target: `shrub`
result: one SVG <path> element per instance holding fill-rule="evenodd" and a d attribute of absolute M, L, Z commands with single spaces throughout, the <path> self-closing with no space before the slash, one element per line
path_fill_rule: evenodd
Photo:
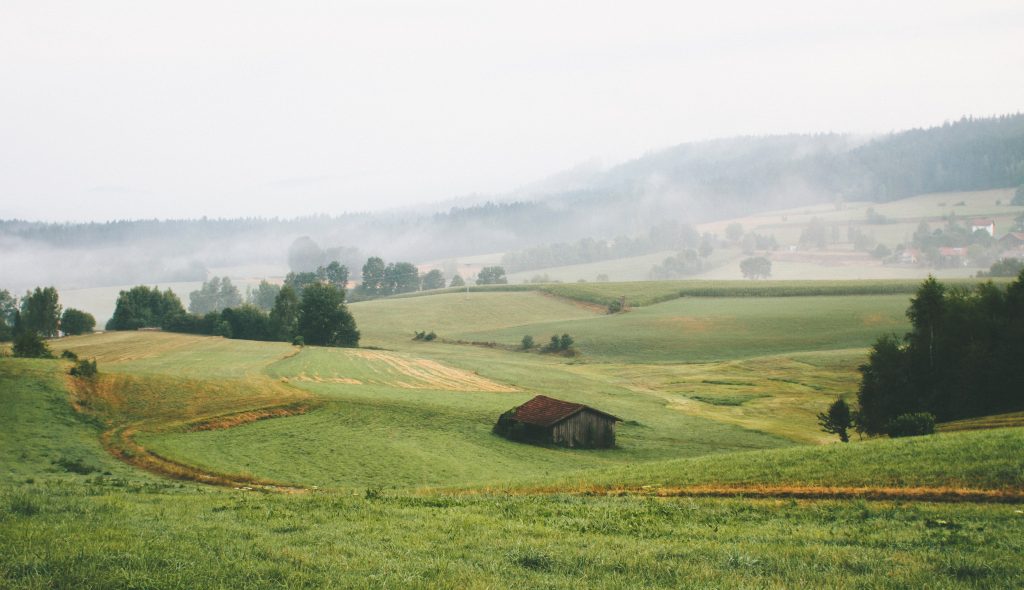
<path fill-rule="evenodd" d="M 14 357 L 25 358 L 54 358 L 47 345 L 39 335 L 31 331 L 27 331 L 15 338 L 12 349 Z"/>
<path fill-rule="evenodd" d="M 60 356 L 61 358 L 75 361 L 79 360 L 77 354 L 72 351 L 68 350 L 63 350 Z"/>
<path fill-rule="evenodd" d="M 927 412 L 921 412 L 919 413 L 911 413 L 899 415 L 888 422 L 886 426 L 886 433 L 892 438 L 933 434 L 935 430 L 935 416 Z"/>
<path fill-rule="evenodd" d="M 437 336 L 435 332 L 432 331 L 425 335 L 424 340 L 429 342 L 434 340 L 438 337 Z"/>
<path fill-rule="evenodd" d="M 522 350 L 528 350 L 532 349 L 535 345 L 534 338 L 530 335 L 526 335 L 522 337 L 521 346 Z"/>
<path fill-rule="evenodd" d="M 83 475 L 87 475 L 98 471 L 100 470 L 95 467 L 85 463 L 79 458 L 68 458 L 63 456 L 53 462 L 53 464 L 60 467 L 68 472 Z"/>
<path fill-rule="evenodd" d="M 565 353 L 569 356 L 573 356 L 575 352 L 572 348 L 575 340 L 568 334 L 564 334 L 560 336 L 556 335 L 552 335 L 550 341 L 542 350 L 542 352 L 553 353 Z"/>
<path fill-rule="evenodd" d="M 558 335 L 552 335 L 550 340 L 548 344 L 541 350 L 544 352 L 555 352 L 559 351 L 560 341 Z"/>
<path fill-rule="evenodd" d="M 96 360 L 79 360 L 70 370 L 70 375 L 78 377 L 87 378 L 94 377 L 98 372 Z"/>

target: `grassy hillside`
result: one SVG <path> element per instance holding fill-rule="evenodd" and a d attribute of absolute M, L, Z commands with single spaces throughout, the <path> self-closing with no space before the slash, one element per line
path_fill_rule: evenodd
<path fill-rule="evenodd" d="M 100 442 L 101 425 L 87 416 L 75 412 L 69 404 L 64 375 L 69 364 L 54 360 L 0 359 L 0 449 L 0 485 L 30 484 L 47 482 L 62 483 L 81 482 L 98 476 L 155 483 L 160 480 L 133 469 L 105 452 Z"/>
<path fill-rule="evenodd" d="M 529 476 L 560 473 L 613 464 L 791 444 L 785 438 L 682 412 L 666 411 L 664 399 L 636 394 L 596 374 L 588 376 L 569 371 L 560 360 L 459 346 L 446 347 L 457 364 L 403 352 L 306 348 L 159 333 L 136 333 L 131 335 L 107 334 L 65 340 L 74 351 L 97 354 L 102 374 L 95 387 L 77 394 L 84 404 L 112 425 L 111 444 L 138 454 L 137 444 L 160 457 L 229 477 L 292 484 L 340 487 L 441 485 L 495 480 L 499 474 Z M 489 433 L 497 415 L 537 393 L 572 392 L 570 397 L 624 415 L 630 422 L 621 429 L 622 449 L 609 453 L 580 453 L 510 443 Z M 283 419 L 260 421 L 232 428 L 195 429 L 194 424 L 224 415 L 309 402 L 316 405 L 306 414 Z M 207 361 L 218 358 L 233 369 L 220 371 L 197 360 L 196 354 Z M 130 361 L 132 350 L 148 350 L 153 353 Z"/>
<path fill-rule="evenodd" d="M 625 314 L 598 316 L 572 321 L 561 320 L 497 329 L 462 331 L 451 334 L 438 330 L 439 336 L 495 342 L 512 345 L 518 343 L 524 334 L 531 334 L 541 343 L 553 334 L 570 333 L 586 359 L 627 362 L 672 362 L 679 363 L 742 358 L 774 353 L 866 347 L 881 333 L 906 330 L 908 324 L 903 314 L 909 301 L 906 295 L 862 297 L 858 296 L 762 298 L 684 298 L 634 310 Z"/>
<path fill-rule="evenodd" d="M 106 334 L 63 339 L 58 345 L 98 359 L 102 374 L 97 386 L 78 394 L 91 411 L 111 424 L 107 442 L 118 453 L 142 454 L 159 469 L 164 460 L 239 480 L 334 487 L 459 485 L 569 473 L 611 465 L 689 457 L 828 440 L 816 426 L 816 415 L 832 398 L 853 394 L 864 349 L 880 331 L 905 330 L 906 295 L 807 297 L 715 297 L 738 292 L 744 286 L 703 284 L 687 288 L 704 296 L 682 298 L 612 316 L 540 292 L 479 292 L 381 300 L 352 305 L 365 342 L 385 350 L 337 350 L 151 332 Z M 583 402 L 623 417 L 617 451 L 584 453 L 517 445 L 491 435 L 490 429 L 499 414 L 539 393 Z M 496 340 L 513 346 L 528 332 L 542 342 L 548 333 L 574 334 L 583 356 L 572 358 L 465 345 L 412 341 L 415 330 L 434 330 L 448 340 Z M 784 295 L 837 286 L 766 284 L 753 293 Z M 269 409 L 298 415 L 285 419 L 259 420 Z M 199 423 L 242 424 L 233 428 L 196 428 Z M 646 287 L 680 289 L 677 283 L 650 283 Z"/>
<path fill-rule="evenodd" d="M 788 588 L 923 587 L 937 588 L 1018 587 L 1024 584 L 1024 570 L 1019 559 L 1024 522 L 1015 506 L 841 501 L 810 502 L 738 499 L 648 498 L 554 495 L 413 495 L 369 489 L 356 494 L 321 491 L 288 496 L 159 481 L 116 462 L 98 447 L 98 426 L 76 417 L 66 403 L 61 362 L 0 359 L 4 454 L 0 454 L 0 582 L 7 588 L 69 587 L 234 588 L 241 586 L 471 588 L 505 586 L 577 588 L 583 580 L 594 587 L 784 587 Z M 670 462 L 665 480 L 678 482 L 718 471 L 740 477 L 744 469 L 772 481 L 820 462 L 844 471 L 868 444 L 723 456 L 718 460 Z M 979 481 L 1006 481 L 1000 470 L 1012 463 L 1019 441 L 1001 432 L 940 436 L 890 444 L 902 454 L 924 458 L 932 441 L 939 441 L 941 459 L 957 459 L 977 447 L 981 463 L 960 472 Z M 83 474 L 54 467 L 53 460 L 70 452 L 99 471 Z M 907 481 L 944 463 L 914 459 L 900 475 Z M 622 481 L 653 482 L 663 471 L 652 464 L 648 473 L 624 468 Z"/>
<path fill-rule="evenodd" d="M 951 489 L 1024 490 L 1024 428 L 1005 428 L 993 430 L 951 433 L 900 439 L 881 438 L 847 444 L 779 449 L 731 454 L 725 462 L 713 456 L 626 466 L 540 484 L 551 489 L 572 490 L 698 486 L 734 486 L 741 485 L 795 487 L 799 486 L 904 488 L 931 487 Z"/>

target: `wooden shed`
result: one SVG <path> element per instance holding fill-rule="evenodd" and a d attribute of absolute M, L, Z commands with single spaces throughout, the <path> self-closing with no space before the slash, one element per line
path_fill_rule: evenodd
<path fill-rule="evenodd" d="M 538 395 L 525 403 L 501 415 L 494 428 L 494 432 L 513 440 L 542 443 L 581 448 L 609 448 L 615 446 L 615 427 L 620 418 L 585 405 Z"/>

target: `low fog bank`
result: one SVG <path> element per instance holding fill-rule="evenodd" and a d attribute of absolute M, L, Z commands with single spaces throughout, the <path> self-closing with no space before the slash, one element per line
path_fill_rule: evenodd
<path fill-rule="evenodd" d="M 836 134 L 739 138 L 680 145 L 605 169 L 599 163 L 589 163 L 499 197 L 468 197 L 442 211 L 428 207 L 387 212 L 287 219 L 216 219 L 64 224 L 0 221 L 0 287 L 17 292 L 39 285 L 54 285 L 61 289 L 200 281 L 223 269 L 258 269 L 261 275 L 281 277 L 294 267 L 288 261 L 289 246 L 308 235 L 328 256 L 349 266 L 355 279 L 367 255 L 417 263 L 486 254 L 517 252 L 536 247 L 589 239 L 615 241 L 647 239 L 654 228 L 667 224 L 688 225 L 753 215 L 765 211 L 848 201 L 884 202 L 922 193 L 1007 187 L 1024 183 L 1024 115 L 964 120 L 929 129 L 908 131 L 870 139 Z"/>

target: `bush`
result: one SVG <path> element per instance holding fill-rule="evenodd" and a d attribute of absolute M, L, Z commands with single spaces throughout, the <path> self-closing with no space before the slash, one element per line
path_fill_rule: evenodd
<path fill-rule="evenodd" d="M 744 278 L 753 279 L 764 279 L 771 276 L 771 261 L 764 257 L 755 257 L 751 258 L 747 258 L 740 262 L 740 268 Z"/>
<path fill-rule="evenodd" d="M 70 375 L 78 377 L 87 378 L 94 377 L 98 372 L 96 360 L 80 360 L 69 371 Z"/>
<path fill-rule="evenodd" d="M 935 415 L 925 412 L 911 413 L 899 415 L 888 422 L 886 426 L 886 433 L 892 438 L 933 434 L 935 430 Z"/>
<path fill-rule="evenodd" d="M 63 350 L 60 356 L 61 358 L 66 359 L 73 361 L 78 361 L 78 355 L 72 351 L 68 350 Z"/>
<path fill-rule="evenodd" d="M 434 340 L 438 337 L 437 336 L 435 332 L 431 331 L 424 336 L 424 340 L 429 342 Z"/>
<path fill-rule="evenodd" d="M 532 349 L 535 345 L 534 338 L 530 335 L 526 335 L 522 337 L 521 346 L 522 350 L 528 350 Z"/>
<path fill-rule="evenodd" d="M 46 343 L 35 332 L 27 331 L 15 338 L 12 349 L 14 357 L 25 358 L 54 358 Z"/>
<path fill-rule="evenodd" d="M 572 347 L 574 343 L 574 339 L 568 334 L 564 334 L 560 336 L 556 335 L 552 335 L 550 341 L 542 350 L 542 352 L 555 353 L 565 353 L 569 356 L 573 356 L 574 354 Z"/>

